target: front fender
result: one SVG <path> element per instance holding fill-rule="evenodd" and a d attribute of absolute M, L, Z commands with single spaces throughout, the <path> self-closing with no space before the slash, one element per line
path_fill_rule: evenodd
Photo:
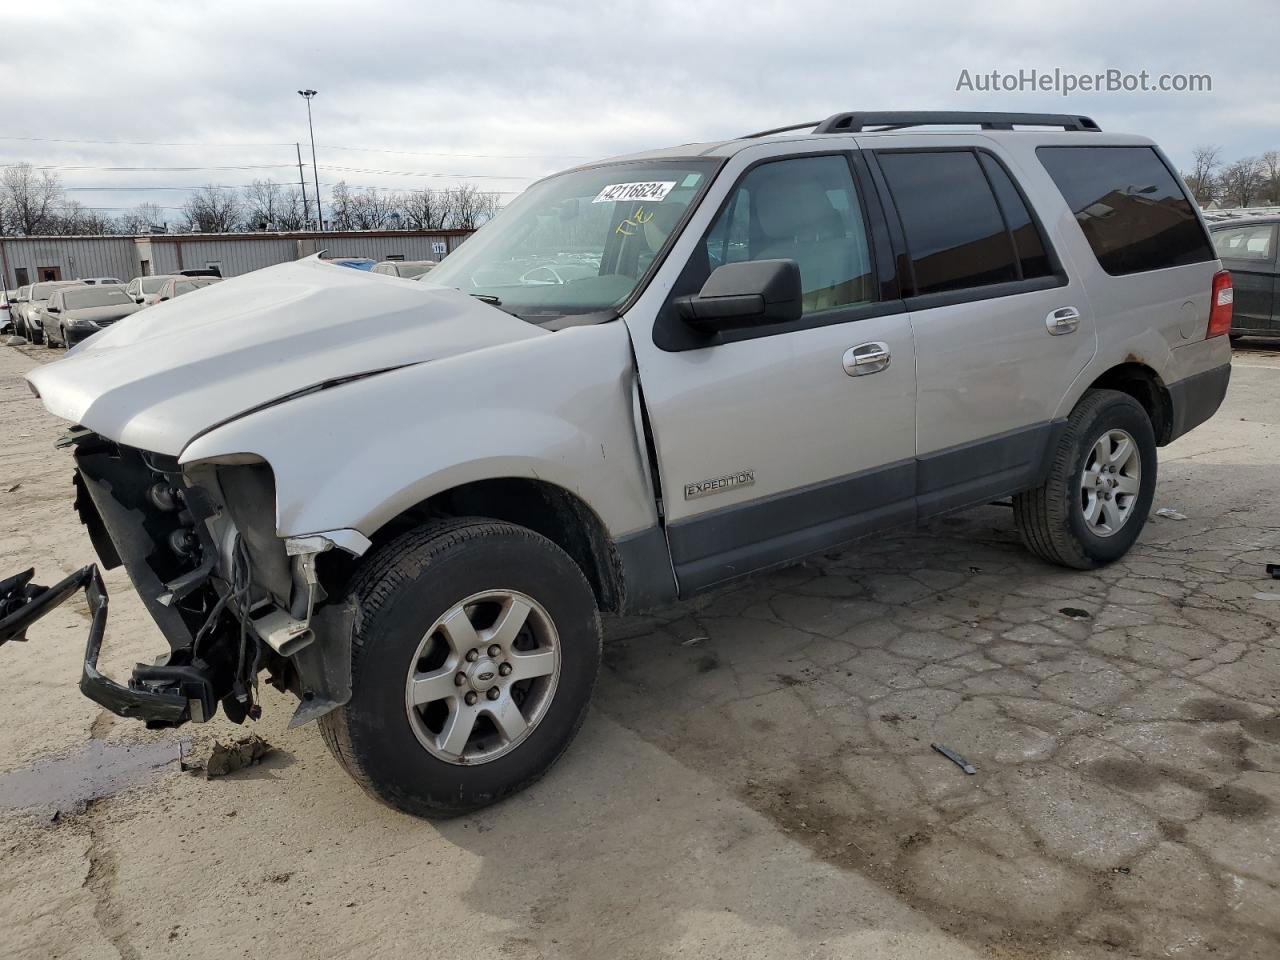
<path fill-rule="evenodd" d="M 624 324 L 616 322 L 566 329 L 549 336 L 508 343 L 390 371 L 289 400 L 246 415 L 194 439 L 179 457 L 183 465 L 248 453 L 266 460 L 275 474 L 277 535 L 291 536 L 349 527 L 369 537 L 396 515 L 435 494 L 474 480 L 524 476 L 560 486 L 587 502 L 615 538 L 656 524 L 656 512 L 634 414 L 635 371 Z"/>

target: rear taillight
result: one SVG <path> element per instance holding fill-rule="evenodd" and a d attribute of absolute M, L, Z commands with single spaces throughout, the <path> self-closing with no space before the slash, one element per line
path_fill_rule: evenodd
<path fill-rule="evenodd" d="M 1211 306 L 1206 337 L 1210 337 L 1228 334 L 1232 325 L 1233 309 L 1233 288 L 1231 274 L 1226 270 L 1221 270 L 1214 275 L 1212 283 Z"/>

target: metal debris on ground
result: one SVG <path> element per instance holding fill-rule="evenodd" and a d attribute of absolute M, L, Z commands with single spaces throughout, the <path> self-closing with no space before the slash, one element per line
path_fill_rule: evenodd
<path fill-rule="evenodd" d="M 258 763 L 275 748 L 254 733 L 226 744 L 215 740 L 207 758 L 201 761 L 184 762 L 184 769 L 195 771 L 203 769 L 206 779 L 221 777 Z"/>
<path fill-rule="evenodd" d="M 693 646 L 708 640 L 709 638 L 705 636 L 696 636 L 683 641 L 681 645 L 684 646 Z"/>
<path fill-rule="evenodd" d="M 930 747 L 957 765 L 968 775 L 973 775 L 977 772 L 975 767 L 959 754 L 938 743 L 934 742 Z"/>
<path fill-rule="evenodd" d="M 5 344 L 9 346 L 17 346 L 24 345 L 26 342 L 24 338 L 17 336 L 10 336 L 5 339 Z"/>
<path fill-rule="evenodd" d="M 1155 515 L 1160 518 L 1178 521 L 1186 520 L 1187 516 L 1174 509 L 1166 507 L 1163 507 L 1156 510 Z"/>
<path fill-rule="evenodd" d="M 1267 574 L 1274 579 L 1280 579 L 1280 563 L 1268 563 L 1265 568 Z"/>
<path fill-rule="evenodd" d="M 1267 601 L 1275 600 L 1280 601 L 1280 592 L 1258 592 L 1254 594 L 1254 598 L 1258 600 Z"/>

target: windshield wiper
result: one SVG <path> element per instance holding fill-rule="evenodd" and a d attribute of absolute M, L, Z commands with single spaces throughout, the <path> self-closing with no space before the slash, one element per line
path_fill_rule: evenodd
<path fill-rule="evenodd" d="M 486 303 L 496 306 L 501 306 L 502 300 L 498 297 L 493 295 L 480 293 L 471 293 L 468 295 Z"/>

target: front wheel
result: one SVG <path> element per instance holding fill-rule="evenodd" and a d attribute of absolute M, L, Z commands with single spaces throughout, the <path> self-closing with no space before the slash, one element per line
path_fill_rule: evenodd
<path fill-rule="evenodd" d="M 1023 544 L 1043 560 L 1078 569 L 1092 569 L 1123 557 L 1140 535 L 1153 501 L 1157 475 L 1157 458 L 1154 431 L 1145 409 L 1132 396 L 1112 390 L 1092 390 L 1084 396 L 1070 415 L 1044 485 L 1013 497 L 1015 518 Z"/>
<path fill-rule="evenodd" d="M 565 750 L 582 724 L 601 660 L 601 633 L 594 595 L 580 568 L 557 545 L 526 528 L 474 518 L 431 522 L 388 543 L 369 559 L 351 590 L 360 611 L 353 643 L 352 699 L 319 721 L 328 747 L 367 792 L 391 806 L 417 816 L 450 816 L 471 812 L 521 790 L 541 777 Z"/>

